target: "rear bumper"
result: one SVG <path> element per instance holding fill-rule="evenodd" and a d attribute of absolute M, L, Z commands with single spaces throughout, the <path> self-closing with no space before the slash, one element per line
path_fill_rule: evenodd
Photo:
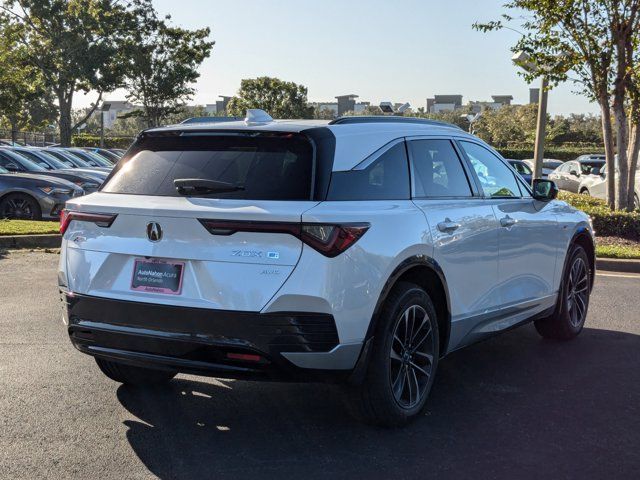
<path fill-rule="evenodd" d="M 180 372 L 230 378 L 249 379 L 309 381 L 346 379 L 356 363 L 361 349 L 361 344 L 340 345 L 333 316 L 321 313 L 295 312 L 269 313 L 226 311 L 126 301 L 62 292 L 64 315 L 70 338 L 74 346 L 83 353 L 134 365 L 166 369 Z"/>

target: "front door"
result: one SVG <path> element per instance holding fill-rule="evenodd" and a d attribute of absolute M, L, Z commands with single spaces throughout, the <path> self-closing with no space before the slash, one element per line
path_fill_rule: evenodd
<path fill-rule="evenodd" d="M 492 206 L 499 225 L 499 252 L 498 273 L 502 308 L 530 314 L 536 313 L 530 310 L 540 310 L 553 305 L 555 300 L 554 281 L 557 253 L 559 246 L 556 233 L 558 226 L 556 217 L 553 212 L 554 204 L 541 202 L 533 199 L 523 183 L 519 182 L 513 172 L 501 159 L 488 149 L 474 142 L 461 141 L 460 144 L 469 159 L 480 182 L 487 202 Z"/>

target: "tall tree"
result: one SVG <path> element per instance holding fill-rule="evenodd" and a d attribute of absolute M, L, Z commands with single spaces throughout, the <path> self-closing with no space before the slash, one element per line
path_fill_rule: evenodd
<path fill-rule="evenodd" d="M 16 37 L 25 50 L 26 64 L 39 70 L 46 87 L 56 96 L 59 111 L 58 120 L 62 145 L 70 145 L 72 132 L 84 122 L 83 118 L 73 126 L 71 118 L 74 93 L 94 91 L 98 93 L 98 100 L 87 114 L 88 118 L 98 106 L 102 94 L 121 86 L 127 65 L 126 61 L 135 46 L 131 40 L 135 32 L 153 16 L 154 11 L 150 0 L 5 0 L 0 5 L 0 21 L 5 25 L 6 33 Z"/>
<path fill-rule="evenodd" d="M 11 138 L 15 143 L 19 129 L 36 128 L 50 122 L 55 116 L 50 92 L 46 88 L 41 73 L 37 69 L 25 62 L 25 48 L 18 43 L 18 38 L 8 32 L 5 25 L 0 22 L 0 116 L 11 129 Z"/>
<path fill-rule="evenodd" d="M 155 21 L 147 31 L 140 30 L 139 39 L 126 75 L 126 86 L 128 90 L 127 100 L 135 104 L 140 104 L 143 108 L 126 115 L 143 117 L 148 127 L 155 127 L 168 117 L 181 111 L 185 102 L 189 100 L 195 92 L 192 85 L 199 77 L 198 67 L 208 57 L 215 42 L 208 40 L 210 32 L 209 27 L 192 31 L 170 26 L 167 19 Z"/>
<path fill-rule="evenodd" d="M 255 79 L 245 79 L 241 81 L 241 86 L 236 96 L 230 100 L 227 109 L 230 115 L 241 116 L 245 114 L 247 109 L 263 109 L 275 118 L 313 118 L 313 107 L 308 105 L 307 96 L 307 88 L 292 82 L 283 81 L 277 78 L 265 77 L 260 77 Z"/>
<path fill-rule="evenodd" d="M 637 39 L 640 28 L 639 18 L 640 0 L 512 0 L 503 6 L 510 12 L 516 11 L 518 15 L 504 14 L 500 20 L 473 26 L 482 31 L 487 31 L 510 27 L 514 22 L 523 35 L 511 50 L 528 52 L 534 69 L 522 74 L 529 80 L 540 74 L 546 74 L 553 86 L 570 79 L 580 86 L 580 91 L 600 106 L 605 150 L 609 175 L 607 183 L 608 203 L 611 208 L 625 208 L 629 203 L 628 179 L 629 167 L 628 155 L 629 137 L 627 99 L 631 76 L 632 60 L 629 53 Z M 616 188 L 615 175 L 617 165 L 620 179 Z M 618 148 L 618 166 L 615 161 L 615 144 Z M 613 122 L 616 126 L 614 136 Z"/>

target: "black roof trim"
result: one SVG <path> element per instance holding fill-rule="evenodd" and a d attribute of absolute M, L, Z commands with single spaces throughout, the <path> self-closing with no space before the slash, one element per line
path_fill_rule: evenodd
<path fill-rule="evenodd" d="M 456 125 L 444 122 L 421 118 L 397 116 L 347 116 L 345 117 L 340 117 L 328 123 L 331 125 L 359 124 L 366 123 L 404 123 L 428 125 L 463 130 Z"/>

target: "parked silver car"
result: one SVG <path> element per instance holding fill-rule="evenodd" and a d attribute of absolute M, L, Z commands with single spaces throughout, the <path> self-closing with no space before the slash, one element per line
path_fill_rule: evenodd
<path fill-rule="evenodd" d="M 593 171 L 592 174 L 584 176 L 579 186 L 579 193 L 588 195 L 605 200 L 606 200 L 607 182 L 606 183 L 607 173 L 607 166 L 605 165 L 599 170 Z M 640 210 L 640 168 L 636 170 L 635 183 L 634 202 L 636 210 Z"/>
<path fill-rule="evenodd" d="M 66 180 L 52 177 L 26 173 L 12 173 L 0 166 L 0 218 L 21 219 L 28 220 L 55 219 L 59 217 L 60 212 L 64 207 L 66 201 L 76 197 L 82 196 L 84 192 L 81 188 Z"/>
<path fill-rule="evenodd" d="M 555 198 L 558 189 L 549 180 L 535 180 L 530 187 L 495 150 L 457 127 L 432 121 L 394 117 L 345 117 L 328 122 L 304 120 L 275 121 L 262 111 L 250 111 L 245 122 L 181 125 L 144 131 L 100 190 L 68 205 L 61 218 L 63 238 L 57 279 L 63 301 L 63 317 L 71 342 L 82 352 L 94 356 L 101 371 L 111 379 L 128 384 L 168 383 L 178 372 L 257 380 L 334 381 L 347 383 L 351 401 L 366 420 L 385 425 L 400 425 L 420 414 L 430 392 L 441 356 L 532 320 L 542 337 L 566 340 L 576 337 L 584 327 L 595 268 L 592 226 L 586 214 Z"/>
<path fill-rule="evenodd" d="M 582 180 L 591 174 L 594 170 L 598 170 L 605 165 L 605 161 L 601 159 L 579 158 L 578 159 L 564 163 L 549 174 L 548 178 L 556 183 L 559 189 L 575 193 L 579 193 Z"/>

